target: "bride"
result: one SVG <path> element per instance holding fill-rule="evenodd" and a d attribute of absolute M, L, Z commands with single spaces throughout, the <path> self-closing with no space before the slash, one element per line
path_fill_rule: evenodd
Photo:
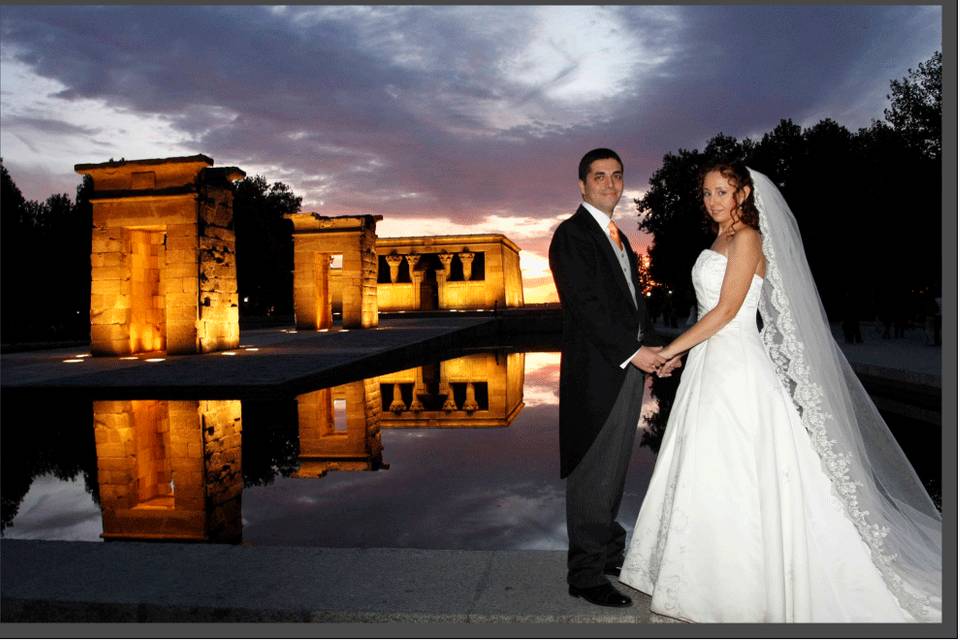
<path fill-rule="evenodd" d="M 622 582 L 652 596 L 653 612 L 693 622 L 939 622 L 941 618 L 941 516 L 833 339 L 805 257 L 797 224 L 776 186 L 766 176 L 739 165 L 716 165 L 703 173 L 702 202 L 717 232 L 715 243 L 700 254 L 691 272 L 698 302 L 698 322 L 659 352 L 668 360 L 690 351 L 652 476 L 620 576 Z M 756 328 L 758 307 L 763 321 L 762 333 Z"/>

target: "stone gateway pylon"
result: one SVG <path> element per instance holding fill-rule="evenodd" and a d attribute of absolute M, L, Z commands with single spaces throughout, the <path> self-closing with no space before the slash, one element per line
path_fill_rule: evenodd
<path fill-rule="evenodd" d="M 93 229 L 92 233 L 91 352 L 95 355 L 122 355 L 158 351 L 174 354 L 204 353 L 239 346 L 239 312 L 233 215 L 233 183 L 246 175 L 236 167 L 212 167 L 213 159 L 203 155 L 191 156 L 75 165 L 75 171 L 92 179 Z"/>
<path fill-rule="evenodd" d="M 330 217 L 311 212 L 284 214 L 293 224 L 294 256 L 294 305 L 297 328 L 309 330 L 329 329 L 333 326 L 332 315 L 333 291 L 341 292 L 342 308 L 342 328 L 377 328 L 379 320 L 377 282 L 376 223 L 383 218 L 378 215 L 338 216 Z"/>

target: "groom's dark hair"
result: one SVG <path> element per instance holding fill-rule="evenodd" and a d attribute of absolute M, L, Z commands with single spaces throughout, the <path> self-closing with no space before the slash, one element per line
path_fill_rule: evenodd
<path fill-rule="evenodd" d="M 622 171 L 624 167 L 622 160 L 616 152 L 607 148 L 596 148 L 586 153 L 581 160 L 579 166 L 579 180 L 585 181 L 589 172 L 591 164 L 597 160 L 607 159 L 611 158 L 616 160 L 620 165 Z"/>

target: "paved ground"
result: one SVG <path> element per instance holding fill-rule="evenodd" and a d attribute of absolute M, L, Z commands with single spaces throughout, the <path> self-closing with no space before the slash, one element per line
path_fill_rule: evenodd
<path fill-rule="evenodd" d="M 442 317 L 426 319 L 395 319 L 383 321 L 377 329 L 327 332 L 297 331 L 285 328 L 261 329 L 243 332 L 240 347 L 229 352 L 198 355 L 165 356 L 158 362 L 149 362 L 149 355 L 128 359 L 116 357 L 89 357 L 89 352 L 75 348 L 12 353 L 0 355 L 1 385 L 5 393 L 68 393 L 103 399 L 141 398 L 145 390 L 154 397 L 194 397 L 198 399 L 242 399 L 281 391 L 296 393 L 349 381 L 351 374 L 359 377 L 402 367 L 426 352 L 442 352 L 466 341 L 465 336 L 491 335 L 491 317 Z"/>
<path fill-rule="evenodd" d="M 649 598 L 624 587 L 635 598 L 633 607 L 618 609 L 596 607 L 566 594 L 564 551 L 467 551 L 399 549 L 342 549 L 240 546 L 166 543 L 77 543 L 4 540 L 2 544 L 2 621 L 226 622 L 231 621 L 284 622 L 525 622 L 548 623 L 596 622 L 627 623 L 676 621 L 649 614 Z"/>
<path fill-rule="evenodd" d="M 566 595 L 563 551 L 457 551 L 401 549 L 338 549 L 123 542 L 100 543 L 3 540 L 0 544 L 1 621 L 117 621 L 430 622 L 638 623 L 675 621 L 649 613 L 649 598 L 629 589 L 635 606 L 624 609 L 604 609 Z M 170 396 L 251 397 L 282 386 L 288 392 L 344 381 L 355 371 L 389 370 L 427 350 L 450 349 L 465 332 L 482 333 L 489 319 L 473 317 L 386 320 L 380 330 L 325 334 L 264 329 L 244 332 L 237 355 L 178 356 L 157 363 L 109 358 L 84 358 L 77 364 L 62 361 L 84 352 L 72 349 L 6 354 L 1 357 L 3 393 L 71 392 L 116 398 L 146 386 Z M 883 340 L 865 325 L 863 345 L 840 345 L 857 369 L 890 379 L 940 387 L 940 348 L 925 346 L 922 332 L 913 329 L 901 340 Z"/>

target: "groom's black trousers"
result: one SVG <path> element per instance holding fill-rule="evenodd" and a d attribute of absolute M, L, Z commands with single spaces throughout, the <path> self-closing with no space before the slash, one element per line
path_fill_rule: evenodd
<path fill-rule="evenodd" d="M 627 365 L 628 371 L 613 408 L 600 432 L 586 454 L 567 478 L 566 499 L 567 528 L 569 541 L 568 562 L 568 584 L 581 588 L 593 587 L 609 582 L 602 572 L 606 562 L 622 560 L 625 547 L 625 530 L 616 520 L 624 489 L 627 469 L 631 458 L 643 398 L 644 374 L 632 365 Z"/>

